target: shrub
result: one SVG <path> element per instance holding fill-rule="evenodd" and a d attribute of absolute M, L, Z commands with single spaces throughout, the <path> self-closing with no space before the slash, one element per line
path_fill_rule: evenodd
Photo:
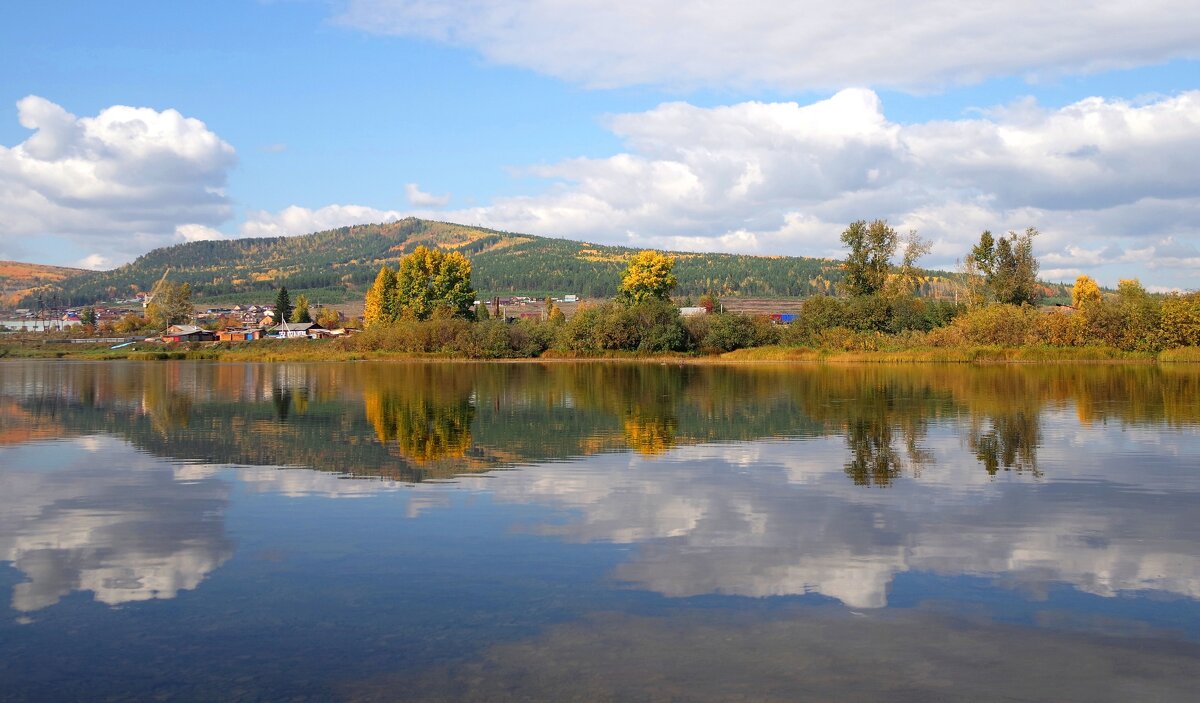
<path fill-rule="evenodd" d="M 1078 314 L 1062 314 L 1055 312 L 1043 313 L 1035 324 L 1032 335 L 1040 343 L 1048 345 L 1062 347 L 1083 345 L 1086 335 L 1086 320 Z"/>
<path fill-rule="evenodd" d="M 729 313 L 712 314 L 708 329 L 701 342 L 702 348 L 727 352 L 742 348 L 761 346 L 778 343 L 780 336 L 779 331 L 768 318 Z"/>
<path fill-rule="evenodd" d="M 846 323 L 851 329 L 862 331 L 887 331 L 892 317 L 891 303 L 887 298 L 881 295 L 865 295 L 855 297 L 848 300 L 845 307 Z"/>
<path fill-rule="evenodd" d="M 627 305 L 611 303 L 580 311 L 560 329 L 555 341 L 556 348 L 569 351 L 594 351 L 617 350 L 652 353 L 672 351 L 684 351 L 690 348 L 690 336 L 676 307 L 669 301 L 649 300 L 644 302 Z"/>
<path fill-rule="evenodd" d="M 931 336 L 931 340 L 941 346 L 961 344 L 1012 346 L 1020 346 L 1030 341 L 1030 333 L 1036 329 L 1042 313 L 1031 307 L 1006 304 L 996 304 L 975 309 L 957 317 L 947 329 L 951 331 Z"/>
<path fill-rule="evenodd" d="M 1172 295 L 1163 300 L 1161 308 L 1160 338 L 1163 348 L 1196 346 L 1200 346 L 1200 292 L 1187 295 Z"/>

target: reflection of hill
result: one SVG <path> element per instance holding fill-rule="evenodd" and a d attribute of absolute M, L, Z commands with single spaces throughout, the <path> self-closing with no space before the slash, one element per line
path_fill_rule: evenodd
<path fill-rule="evenodd" d="M 42 409 L 28 410 L 22 407 L 12 399 L 0 398 L 0 446 L 14 445 L 59 436 L 65 433 L 64 429 L 56 420 L 52 412 L 41 412 Z"/>
<path fill-rule="evenodd" d="M 857 484 L 887 486 L 906 472 L 918 472 L 930 460 L 924 447 L 933 424 L 962 423 L 964 436 L 982 471 L 1016 470 L 1036 473 L 1043 411 L 1072 407 L 1082 423 L 1112 422 L 1182 426 L 1200 422 L 1200 373 L 1194 370 L 1143 366 L 1042 367 L 884 366 L 838 367 L 808 366 L 673 366 L 657 364 L 459 364 L 413 363 L 306 364 L 104 363 L 15 362 L 4 364 L 0 387 L 7 404 L 0 404 L 0 436 L 23 442 L 25 437 L 114 433 L 159 456 L 218 463 L 302 467 L 418 482 L 509 465 L 628 449 L 652 455 L 682 445 L 790 436 L 842 436 L 846 443 L 845 473 Z"/>

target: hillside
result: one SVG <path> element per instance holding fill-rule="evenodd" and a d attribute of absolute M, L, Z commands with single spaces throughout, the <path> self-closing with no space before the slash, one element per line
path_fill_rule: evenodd
<path fill-rule="evenodd" d="M 86 273 L 86 270 L 10 261 L 0 261 L 0 306 L 8 307 L 17 304 L 20 300 L 34 297 L 40 288 L 46 287 L 47 295 L 51 295 L 68 280 Z"/>
<path fill-rule="evenodd" d="M 211 301 L 241 299 L 267 300 L 280 284 L 325 304 L 360 298 L 384 262 L 393 266 L 401 255 L 422 244 L 461 251 L 474 261 L 473 282 L 480 295 L 574 293 L 587 298 L 613 296 L 627 257 L 635 253 L 635 249 L 532 236 L 411 218 L 392 223 L 353 226 L 294 237 L 201 241 L 157 249 L 124 266 L 110 271 L 84 273 L 61 282 L 63 301 L 76 305 L 125 298 L 150 289 L 169 265 L 173 281 L 190 283 L 197 299 Z M 792 297 L 827 291 L 841 277 L 837 262 L 824 259 L 701 253 L 677 253 L 678 293 L 689 296 L 709 292 L 730 296 Z"/>

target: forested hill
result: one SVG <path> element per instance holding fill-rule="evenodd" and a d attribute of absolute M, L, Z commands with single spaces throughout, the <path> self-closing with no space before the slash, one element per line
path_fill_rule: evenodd
<path fill-rule="evenodd" d="M 463 252 L 473 261 L 473 285 L 482 295 L 521 294 L 577 294 L 586 298 L 613 296 L 626 260 L 636 249 L 596 245 L 410 218 L 392 223 L 353 226 L 294 237 L 200 241 L 157 249 L 124 266 L 109 271 L 91 272 L 63 281 L 61 298 L 73 305 L 127 298 L 139 291 L 149 291 L 169 265 L 171 281 L 190 283 L 197 300 L 270 300 L 272 290 L 281 285 L 327 304 L 360 298 L 384 263 L 394 266 L 399 257 L 421 244 Z M 725 254 L 677 253 L 678 294 L 697 295 L 705 292 L 760 297 L 790 297 L 828 291 L 841 276 L 837 261 L 798 257 L 765 257 Z"/>
<path fill-rule="evenodd" d="M 39 290 L 51 291 L 58 288 L 68 279 L 81 275 L 86 272 L 80 269 L 8 261 L 0 261 L 0 305 L 10 306 L 30 297 L 35 297 Z"/>

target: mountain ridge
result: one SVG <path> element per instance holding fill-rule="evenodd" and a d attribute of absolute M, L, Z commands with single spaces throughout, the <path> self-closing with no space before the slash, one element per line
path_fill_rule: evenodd
<path fill-rule="evenodd" d="M 78 305 L 129 298 L 138 292 L 149 291 L 169 266 L 171 281 L 190 283 L 197 300 L 267 299 L 280 284 L 327 304 L 361 298 L 382 265 L 394 265 L 399 258 L 420 244 L 463 252 L 473 263 L 473 285 L 482 295 L 574 293 L 588 298 L 613 296 L 626 260 L 639 249 L 538 236 L 414 218 L 386 223 L 355 225 L 290 237 L 212 240 L 183 243 L 155 249 L 120 267 L 106 271 L 83 272 L 58 282 L 58 292 L 65 304 Z M 707 292 L 728 296 L 795 297 L 831 291 L 841 278 L 840 261 L 822 258 L 669 251 L 676 259 L 679 295 L 697 295 Z"/>

